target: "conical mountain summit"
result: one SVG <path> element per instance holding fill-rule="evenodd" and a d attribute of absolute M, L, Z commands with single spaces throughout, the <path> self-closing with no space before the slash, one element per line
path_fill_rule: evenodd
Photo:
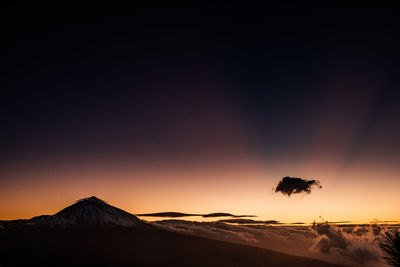
<path fill-rule="evenodd" d="M 131 227 L 134 226 L 144 226 L 148 225 L 134 215 L 108 204 L 104 201 L 94 196 L 91 197 L 84 198 L 77 201 L 73 204 L 65 208 L 59 212 L 53 215 L 44 215 L 35 217 L 27 221 L 27 224 L 34 225 L 41 224 L 53 226 L 58 225 L 76 224 L 77 225 L 90 225 L 105 226 L 110 225 Z"/>

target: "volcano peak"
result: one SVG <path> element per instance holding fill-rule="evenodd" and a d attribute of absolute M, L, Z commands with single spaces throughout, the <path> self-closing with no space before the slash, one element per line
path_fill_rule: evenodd
<path fill-rule="evenodd" d="M 92 202 L 100 204 L 107 204 L 107 202 L 101 199 L 96 197 L 97 196 L 90 196 L 92 197 L 88 197 L 77 200 L 76 203 L 85 202 L 89 203 Z"/>
<path fill-rule="evenodd" d="M 36 223 L 56 225 L 60 224 L 89 225 L 98 225 L 103 226 L 108 225 L 125 226 L 129 227 L 134 226 L 146 226 L 148 225 L 134 215 L 121 209 L 117 208 L 94 196 L 90 197 L 84 198 L 78 200 L 73 204 L 63 209 L 54 215 L 40 216 L 33 218 L 28 222 L 32 223 Z"/>

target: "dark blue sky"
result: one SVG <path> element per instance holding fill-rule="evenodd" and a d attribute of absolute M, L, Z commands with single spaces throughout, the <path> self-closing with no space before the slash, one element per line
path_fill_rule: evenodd
<path fill-rule="evenodd" d="M 400 146 L 399 105 L 398 8 L 328 8 L 304 6 L 293 6 L 281 8 L 217 8 L 206 6 L 187 9 L 156 9 L 106 6 L 97 8 L 66 10 L 55 8 L 50 13 L 39 7 L 27 8 L 12 6 L 3 10 L 1 101 L 2 126 L 1 137 L 1 159 L 3 163 L 33 158 L 51 158 L 55 156 L 89 157 L 97 153 L 116 153 L 121 156 L 147 153 L 148 157 L 206 158 L 217 153 L 221 159 L 240 152 L 235 123 L 229 120 L 239 121 L 241 134 L 258 154 L 272 156 L 277 160 L 296 157 L 318 138 L 319 146 L 326 149 L 328 158 L 336 146 L 346 146 L 348 152 L 345 161 L 351 162 L 366 146 L 377 138 L 384 139 L 381 148 L 397 160 Z M 351 134 L 351 143 L 329 141 Z M 389 129 L 380 134 L 380 126 L 386 122 L 394 126 Z"/>

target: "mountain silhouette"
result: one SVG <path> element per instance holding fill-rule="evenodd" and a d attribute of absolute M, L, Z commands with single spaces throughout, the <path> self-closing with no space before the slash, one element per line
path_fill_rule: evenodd
<path fill-rule="evenodd" d="M 333 264 L 308 258 L 289 255 L 256 247 L 249 246 L 171 232 L 150 225 L 142 221 L 132 214 L 112 206 L 94 196 L 82 199 L 53 215 L 46 215 L 35 217 L 29 220 L 0 221 L 0 266 L 161 266 L 286 266 L 307 267 L 320 266 L 340 266 Z"/>
<path fill-rule="evenodd" d="M 148 225 L 134 215 L 110 205 L 104 201 L 94 196 L 86 198 L 80 199 L 76 203 L 65 208 L 59 212 L 53 215 L 44 215 L 35 217 L 25 222 L 29 225 L 45 225 L 52 226 L 73 224 L 88 225 L 94 225 L 101 226 L 110 225 L 130 227 L 135 226 L 144 226 Z"/>

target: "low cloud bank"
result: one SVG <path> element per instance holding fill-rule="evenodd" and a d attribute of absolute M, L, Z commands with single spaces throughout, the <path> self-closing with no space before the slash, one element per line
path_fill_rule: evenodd
<path fill-rule="evenodd" d="M 251 224 L 230 224 L 219 221 L 213 222 L 199 222 L 180 220 L 164 220 L 162 221 L 153 222 L 154 225 L 163 229 L 184 234 L 195 235 L 219 240 L 244 244 L 279 250 L 289 252 L 293 254 L 297 250 L 304 247 L 304 240 L 306 237 L 308 247 L 312 246 L 312 239 L 316 236 L 308 230 L 308 227 L 301 226 L 291 227 L 278 227 L 269 225 Z M 292 243 L 292 247 L 288 247 L 288 243 Z"/>
<path fill-rule="evenodd" d="M 276 225 L 277 221 L 270 219 L 271 224 L 249 223 L 247 220 L 237 224 L 237 219 L 223 220 L 213 222 L 197 222 L 181 220 L 167 220 L 152 222 L 155 226 L 167 230 L 184 234 L 193 235 L 214 239 L 260 247 L 294 255 L 309 257 L 341 264 L 360 266 L 384 266 L 378 246 L 381 235 L 388 228 L 378 225 L 354 226 L 338 226 L 334 224 L 326 222 L 316 223 L 311 226 L 302 226 L 296 225 L 288 226 Z M 233 225 L 232 220 L 236 221 Z"/>
<path fill-rule="evenodd" d="M 283 224 L 278 221 L 274 220 L 268 220 L 264 221 L 260 220 L 244 219 L 227 219 L 223 220 L 219 220 L 218 222 L 228 223 L 237 224 L 246 224 L 244 225 L 251 224 L 263 224 L 267 225 L 276 224 Z"/>
<path fill-rule="evenodd" d="M 375 263 L 379 263 L 381 258 L 380 251 L 378 247 L 380 235 L 383 227 L 376 225 L 372 225 L 368 227 L 356 227 L 348 229 L 338 227 L 335 225 L 325 222 L 321 223 L 314 223 L 309 229 L 318 236 L 314 240 L 314 244 L 311 249 L 324 254 L 333 256 L 335 258 L 342 258 L 351 262 L 360 264 Z"/>

